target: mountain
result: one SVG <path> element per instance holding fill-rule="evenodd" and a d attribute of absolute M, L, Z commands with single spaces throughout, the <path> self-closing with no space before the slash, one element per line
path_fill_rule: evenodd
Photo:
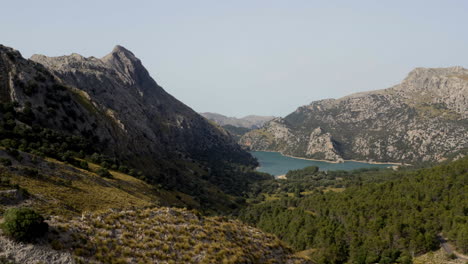
<path fill-rule="evenodd" d="M 250 129 L 254 129 L 262 127 L 265 123 L 273 119 L 273 116 L 264 116 L 250 115 L 240 118 L 233 117 L 229 117 L 219 114 L 215 113 L 205 112 L 206 113 L 199 113 L 206 118 L 215 122 L 221 126 L 230 125 L 236 127 L 241 127 Z"/>
<path fill-rule="evenodd" d="M 138 58 L 121 46 L 116 46 L 111 53 L 102 58 L 84 57 L 75 53 L 69 56 L 51 57 L 36 54 L 29 60 L 23 58 L 19 52 L 11 48 L 0 46 L 0 98 L 1 106 L 0 117 L 2 121 L 1 146 L 75 163 L 84 158 L 99 163 L 104 167 L 131 173 L 147 182 L 169 190 L 177 190 L 196 197 L 199 204 L 232 204 L 227 200 L 219 198 L 217 194 L 224 192 L 238 196 L 248 184 L 260 176 L 243 169 L 256 167 L 256 160 L 241 148 L 224 130 L 214 125 L 163 90 L 151 77 Z"/>
<path fill-rule="evenodd" d="M 224 125 L 221 127 L 225 130 L 238 142 L 243 135 L 252 130 L 252 129 L 247 128 L 243 127 L 239 127 L 231 125 Z"/>
<path fill-rule="evenodd" d="M 240 140 L 241 144 L 253 150 L 262 150 L 277 151 L 294 156 L 335 161 L 340 161 L 344 159 L 371 160 L 389 162 L 403 162 L 440 161 L 452 156 L 463 155 L 468 147 L 468 70 L 461 67 L 449 68 L 416 68 L 399 84 L 387 89 L 354 94 L 338 99 L 320 100 L 299 108 L 284 118 L 276 118 L 266 123 L 263 128 L 246 133 Z"/>

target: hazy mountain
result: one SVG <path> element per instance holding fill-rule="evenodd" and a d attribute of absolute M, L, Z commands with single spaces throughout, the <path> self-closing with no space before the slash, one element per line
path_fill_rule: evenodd
<path fill-rule="evenodd" d="M 240 118 L 232 117 L 228 117 L 220 114 L 207 112 L 205 113 L 199 113 L 203 116 L 208 119 L 213 121 L 222 126 L 229 125 L 237 127 L 242 127 L 252 129 L 261 128 L 265 122 L 272 120 L 275 116 L 264 116 L 250 115 Z"/>
<path fill-rule="evenodd" d="M 461 67 L 449 68 L 418 68 L 412 71 L 402 83 L 388 89 L 354 94 L 338 99 L 320 100 L 299 108 L 284 118 L 277 118 L 265 124 L 263 128 L 249 132 L 241 138 L 240 143 L 254 150 L 272 150 L 295 156 L 338 161 L 344 159 L 351 159 L 404 162 L 439 161 L 466 150 L 468 142 L 468 70 Z"/>

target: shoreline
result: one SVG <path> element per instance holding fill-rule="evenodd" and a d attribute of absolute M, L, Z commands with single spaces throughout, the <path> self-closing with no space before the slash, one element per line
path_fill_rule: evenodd
<path fill-rule="evenodd" d="M 400 163 L 390 162 L 367 161 L 361 160 L 356 160 L 352 159 L 350 160 L 343 160 L 344 162 L 349 161 L 362 163 L 373 164 L 389 165 L 398 166 L 411 166 L 411 164 Z M 282 155 L 282 156 L 299 159 L 312 161 L 316 161 L 329 163 L 338 164 L 342 162 L 335 161 L 323 160 L 306 158 L 302 157 L 297 157 L 283 154 L 282 152 L 276 151 L 264 151 L 262 152 L 267 152 L 278 153 Z"/>

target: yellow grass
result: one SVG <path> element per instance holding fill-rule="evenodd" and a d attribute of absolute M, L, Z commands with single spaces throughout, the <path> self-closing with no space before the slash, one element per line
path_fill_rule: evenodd
<path fill-rule="evenodd" d="M 413 263 L 416 264 L 462 264 L 467 263 L 462 260 L 457 259 L 453 260 L 449 258 L 447 253 L 442 249 L 436 251 L 427 253 L 423 255 L 414 258 Z"/>
<path fill-rule="evenodd" d="M 49 163 L 55 163 L 62 177 L 47 175 L 36 177 L 25 176 L 14 174 L 10 177 L 12 182 L 27 190 L 33 197 L 35 201 L 35 207 L 48 214 L 79 214 L 86 211 L 98 211 L 116 207 L 120 208 L 139 207 L 143 207 L 158 204 L 160 199 L 156 190 L 150 185 L 140 180 L 128 175 L 119 172 L 111 171 L 114 179 L 101 178 L 93 173 L 88 171 L 76 169 L 72 171 L 67 169 L 67 166 L 61 162 L 48 159 Z M 90 164 L 90 167 L 93 171 L 99 167 L 94 164 Z"/>

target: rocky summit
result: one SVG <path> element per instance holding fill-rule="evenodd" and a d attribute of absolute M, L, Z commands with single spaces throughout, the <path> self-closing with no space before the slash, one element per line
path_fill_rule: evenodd
<path fill-rule="evenodd" d="M 242 145 L 253 150 L 277 151 L 294 156 L 335 161 L 341 161 L 345 159 L 369 160 L 387 162 L 405 162 L 412 163 L 430 161 L 438 161 L 463 156 L 468 146 L 468 70 L 461 67 L 451 67 L 449 68 L 416 68 L 399 84 L 387 89 L 354 94 L 338 99 L 330 99 L 315 101 L 308 105 L 302 106 L 284 118 L 277 118 L 265 124 L 263 128 L 251 131 L 239 139 Z"/>

